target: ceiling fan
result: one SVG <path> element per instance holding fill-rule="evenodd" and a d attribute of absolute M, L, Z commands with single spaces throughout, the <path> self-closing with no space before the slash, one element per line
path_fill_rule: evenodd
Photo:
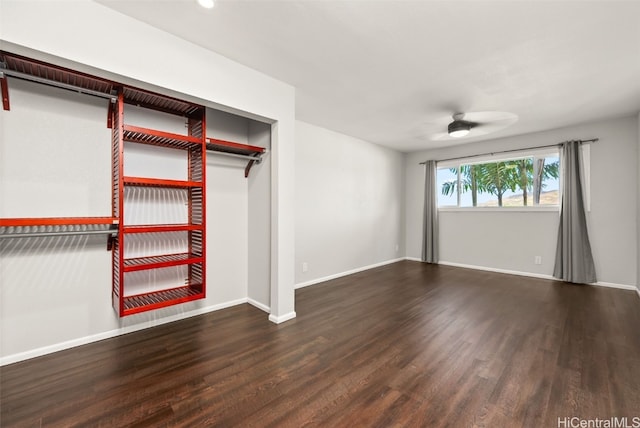
<path fill-rule="evenodd" d="M 465 113 L 457 112 L 445 118 L 441 118 L 431 123 L 433 131 L 430 135 L 431 140 L 450 140 L 468 137 L 474 137 L 489 134 L 503 129 L 514 123 L 518 120 L 518 116 L 512 113 L 495 111 L 485 111 L 481 112 L 473 112 Z M 449 121 L 445 132 L 444 125 Z"/>

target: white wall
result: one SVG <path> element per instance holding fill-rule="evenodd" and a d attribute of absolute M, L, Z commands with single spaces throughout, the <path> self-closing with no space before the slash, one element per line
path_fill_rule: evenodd
<path fill-rule="evenodd" d="M 208 294 L 222 294 L 221 301 L 232 301 L 248 297 L 250 304 L 270 313 L 270 275 L 271 173 L 270 154 L 265 155 L 263 162 L 254 165 L 248 178 L 243 177 L 247 161 L 218 155 L 208 151 L 207 164 L 217 166 L 213 172 L 207 171 L 207 243 Z M 263 147 L 269 150 L 271 146 L 271 125 L 218 111 L 210 110 L 207 114 L 207 135 L 214 138 Z M 233 206 L 235 210 L 226 209 Z"/>
<path fill-rule="evenodd" d="M 636 284 L 638 253 L 636 238 L 638 186 L 637 173 L 638 166 L 637 117 L 628 117 L 597 122 L 543 132 L 416 153 L 407 155 L 406 180 L 406 235 L 408 256 L 419 258 L 421 254 L 423 188 L 424 172 L 419 162 L 429 159 L 439 159 L 558 143 L 570 139 L 587 139 L 597 137 L 601 140 L 591 145 L 591 210 L 587 215 L 591 243 L 599 282 L 630 286 Z M 441 261 L 460 264 L 546 275 L 552 275 L 554 261 L 558 219 L 557 213 L 496 212 L 490 213 L 466 212 L 440 212 Z M 542 266 L 534 265 L 534 255 L 542 255 Z"/>
<path fill-rule="evenodd" d="M 638 129 L 637 136 L 638 142 L 637 151 L 638 153 L 636 169 L 637 171 L 638 187 L 637 208 L 636 212 L 637 222 L 637 254 L 640 258 L 640 112 L 638 115 Z M 636 286 L 640 294 L 640 262 L 638 262 L 637 267 Z"/>
<path fill-rule="evenodd" d="M 399 258 L 404 256 L 403 227 L 403 155 L 398 152 L 303 122 L 297 120 L 296 127 L 296 281 L 297 285 L 307 285 L 319 279 Z M 308 272 L 302 272 L 302 263 L 308 263 Z"/>
<path fill-rule="evenodd" d="M 111 216 L 110 132 L 105 123 L 108 101 L 15 79 L 9 77 L 11 110 L 0 112 L 2 124 L 0 151 L 1 173 L 0 188 L 0 217 L 41 217 L 45 214 L 58 217 L 73 216 Z M 19 138 L 20 144 L 5 144 L 5 138 L 12 134 Z M 60 151 L 73 154 L 60 159 Z"/>
<path fill-rule="evenodd" d="M 270 138 L 271 128 L 268 124 L 253 121 L 249 122 L 248 144 L 266 148 L 267 152 L 263 157 L 263 161 L 259 164 L 254 164 L 247 179 L 242 178 L 248 182 L 248 235 L 249 239 L 248 246 L 248 297 L 250 303 L 265 310 L 271 307 L 270 287 L 268 274 L 271 261 L 270 256 L 270 245 L 271 235 L 269 225 L 271 221 L 271 214 L 269 210 L 271 194 L 270 182 L 271 172 L 270 152 L 271 144 Z"/>
<path fill-rule="evenodd" d="M 271 321 L 281 322 L 294 316 L 294 89 L 290 86 L 90 1 L 68 2 L 39 2 L 3 1 L 0 19 L 0 38 L 2 49 L 143 87 L 160 90 L 214 107 L 218 106 L 251 117 L 272 121 L 270 225 L 270 293 Z M 110 299 L 110 262 L 102 244 L 90 237 L 81 242 L 67 242 L 73 249 L 68 260 L 58 262 L 58 248 L 23 246 L 18 257 L 42 257 L 39 265 L 45 267 L 57 261 L 60 278 L 35 270 L 16 269 L 15 261 L 2 259 L 2 318 L 2 340 L 0 352 L 4 363 L 103 338 L 204 311 L 238 303 L 236 290 L 218 295 L 214 292 L 208 296 L 218 303 L 205 307 L 201 301 L 118 319 L 109 305 L 102 304 Z M 49 293 L 39 293 L 46 284 L 25 282 L 31 278 L 51 280 L 52 286 L 78 291 L 70 302 Z M 208 172 L 207 186 L 220 184 L 227 179 L 227 172 L 220 171 L 221 176 Z M 34 314 L 16 309 L 4 311 L 18 300 L 32 305 Z M 234 184 L 237 176 L 244 178 L 241 170 L 234 170 Z M 39 262 L 32 260 L 25 264 L 34 267 Z M 104 31 L 116 27 L 118 31 Z M 26 299 L 26 292 L 34 299 Z M 224 188 L 212 191 L 222 193 Z M 20 337 L 20 343 L 11 341 Z"/>
<path fill-rule="evenodd" d="M 206 190 L 207 251 L 206 258 L 207 292 L 207 304 L 211 305 L 241 300 L 247 296 L 248 268 L 248 187 L 243 172 L 244 161 L 218 155 L 207 151 Z M 207 108 L 207 136 L 242 143 L 247 143 L 248 119 L 213 110 Z"/>

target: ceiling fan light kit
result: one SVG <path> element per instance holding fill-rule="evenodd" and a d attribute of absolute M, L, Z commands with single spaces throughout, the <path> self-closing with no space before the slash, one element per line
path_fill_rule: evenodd
<path fill-rule="evenodd" d="M 469 134 L 470 130 L 473 125 L 471 122 L 460 120 L 455 120 L 448 125 L 448 132 L 449 136 L 456 138 L 460 138 L 465 136 Z"/>
<path fill-rule="evenodd" d="M 209 9 L 213 8 L 215 5 L 215 4 L 214 0 L 197 0 L 197 3 L 204 8 Z"/>

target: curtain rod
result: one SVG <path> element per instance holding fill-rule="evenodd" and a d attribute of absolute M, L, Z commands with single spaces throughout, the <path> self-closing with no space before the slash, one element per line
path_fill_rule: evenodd
<path fill-rule="evenodd" d="M 465 156 L 443 159 L 436 160 L 437 162 L 441 162 L 461 159 L 465 159 L 483 156 L 505 153 L 519 152 L 527 150 L 546 148 L 555 147 L 561 146 L 563 143 L 556 144 L 537 146 L 519 149 L 515 149 L 499 151 L 485 153 Z M 582 140 L 578 140 L 580 144 L 595 142 L 599 141 L 599 138 L 594 138 L 592 139 Z M 423 161 L 425 162 L 420 162 L 420 165 L 424 165 L 428 161 Z"/>

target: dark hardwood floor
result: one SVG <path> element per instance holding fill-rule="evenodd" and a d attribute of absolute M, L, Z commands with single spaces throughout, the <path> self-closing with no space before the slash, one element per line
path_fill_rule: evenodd
<path fill-rule="evenodd" d="M 0 371 L 1 427 L 31 426 L 162 426 L 289 427 L 312 426 L 343 427 L 468 427 L 558 427 L 558 418 L 572 417 L 589 418 L 640 417 L 640 298 L 632 291 L 586 286 L 404 261 L 296 291 L 296 319 L 280 325 L 269 323 L 265 313 L 247 304 L 2 367 Z"/>

